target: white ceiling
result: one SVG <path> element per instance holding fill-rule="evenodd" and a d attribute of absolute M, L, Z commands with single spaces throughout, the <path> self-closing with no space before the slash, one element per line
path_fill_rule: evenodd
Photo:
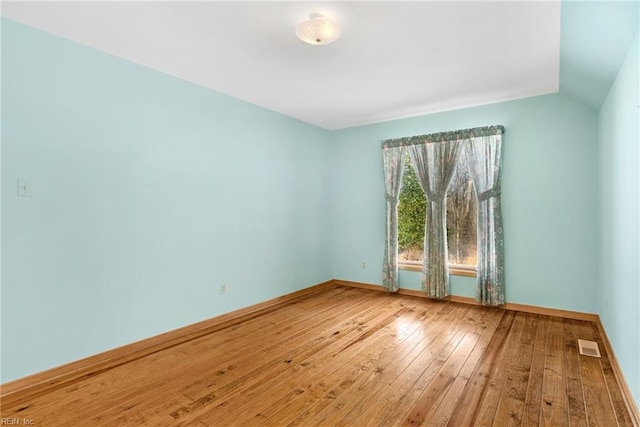
<path fill-rule="evenodd" d="M 2 2 L 2 15 L 11 19 L 287 115 L 327 129 L 334 129 L 554 92 L 559 90 L 560 2 L 338 2 L 320 3 L 306 2 Z M 342 27 L 342 38 L 330 45 L 314 46 L 303 43 L 295 37 L 295 26 L 314 12 L 323 14 Z"/>

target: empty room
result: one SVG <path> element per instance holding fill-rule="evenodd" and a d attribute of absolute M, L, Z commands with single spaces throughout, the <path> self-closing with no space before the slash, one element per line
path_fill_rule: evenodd
<path fill-rule="evenodd" d="M 640 426 L 640 9 L 638 1 L 504 1 L 488 2 L 140 1 L 1 1 L 0 425 L 65 426 L 587 426 Z"/>

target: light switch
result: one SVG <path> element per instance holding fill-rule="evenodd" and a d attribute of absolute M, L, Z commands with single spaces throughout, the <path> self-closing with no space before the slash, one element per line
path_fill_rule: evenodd
<path fill-rule="evenodd" d="M 30 183 L 28 180 L 20 179 L 18 181 L 18 196 L 21 197 L 30 197 L 32 196 Z"/>

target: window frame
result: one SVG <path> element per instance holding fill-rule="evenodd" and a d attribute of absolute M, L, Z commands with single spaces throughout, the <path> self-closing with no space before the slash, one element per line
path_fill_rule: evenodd
<path fill-rule="evenodd" d="M 470 265 L 450 263 L 448 265 L 450 275 L 472 277 L 477 277 L 477 265 Z M 401 270 L 415 271 L 419 272 L 422 271 L 422 260 L 418 261 L 408 261 L 398 260 L 398 268 Z M 405 170 L 412 167 L 410 161 L 407 159 L 405 159 L 404 166 Z M 403 178 L 404 180 L 404 173 Z"/>

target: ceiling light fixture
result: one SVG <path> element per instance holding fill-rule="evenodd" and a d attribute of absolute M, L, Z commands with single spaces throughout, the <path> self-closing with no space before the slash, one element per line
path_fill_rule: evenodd
<path fill-rule="evenodd" d="M 299 24 L 296 28 L 296 35 L 304 42 L 315 45 L 323 45 L 331 43 L 339 38 L 341 31 L 339 27 L 328 20 L 323 16 L 315 13 L 310 15 L 310 19 Z"/>

